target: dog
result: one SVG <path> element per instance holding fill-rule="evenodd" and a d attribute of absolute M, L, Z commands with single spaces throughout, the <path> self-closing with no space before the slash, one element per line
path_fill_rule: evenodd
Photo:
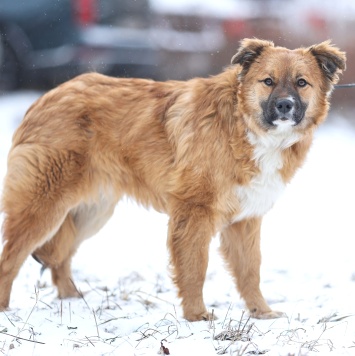
<path fill-rule="evenodd" d="M 205 307 L 202 293 L 208 261 L 209 244 L 214 235 L 220 231 L 221 252 L 252 318 L 280 318 L 284 313 L 271 310 L 260 291 L 260 230 L 263 216 L 273 205 L 304 160 L 311 144 L 314 130 L 324 121 L 329 109 L 329 99 L 334 85 L 345 68 L 346 55 L 328 41 L 306 48 L 291 50 L 276 46 L 272 42 L 258 39 L 243 39 L 228 68 L 216 76 L 180 81 L 157 82 L 143 79 L 114 78 L 94 73 L 81 75 L 46 93 L 31 106 L 13 137 L 1 202 L 4 219 L 2 230 L 4 245 L 0 261 L 0 309 L 5 310 L 9 305 L 12 283 L 25 259 L 32 254 L 50 270 L 60 298 L 75 297 L 79 294 L 72 281 L 71 259 L 81 242 L 98 232 L 111 216 L 118 201 L 125 194 L 145 206 L 150 206 L 169 215 L 167 244 L 169 249 L 173 280 L 177 287 L 185 319 L 192 321 L 206 320 L 212 317 Z"/>

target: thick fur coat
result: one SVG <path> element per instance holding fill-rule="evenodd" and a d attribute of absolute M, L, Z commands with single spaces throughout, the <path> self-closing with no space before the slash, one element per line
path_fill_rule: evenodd
<path fill-rule="evenodd" d="M 208 78 L 197 78 L 185 82 L 175 81 L 160 82 L 138 79 L 116 79 L 93 73 L 80 76 L 47 93 L 31 106 L 13 137 L 13 142 L 8 158 L 8 168 L 2 196 L 2 210 L 4 214 L 3 235 L 4 245 L 0 261 L 0 309 L 8 308 L 12 283 L 25 259 L 32 254 L 50 270 L 60 298 L 77 296 L 70 269 L 71 259 L 81 242 L 99 231 L 111 216 L 119 199 L 126 195 L 169 215 L 168 240 L 173 278 L 181 298 L 184 316 L 191 321 L 211 318 L 204 304 L 202 292 L 207 266 L 210 240 L 217 232 L 221 232 L 221 251 L 235 280 L 237 288 L 252 316 L 262 318 L 279 317 L 282 313 L 270 310 L 260 290 L 260 229 L 263 215 L 270 209 L 305 158 L 312 141 L 313 131 L 326 117 L 329 107 L 328 99 L 339 74 L 345 69 L 345 54 L 326 42 L 307 48 L 292 50 L 276 46 L 271 42 L 247 38 L 242 43 L 230 66 L 221 74 Z M 116 242 L 123 248 L 125 236 Z"/>

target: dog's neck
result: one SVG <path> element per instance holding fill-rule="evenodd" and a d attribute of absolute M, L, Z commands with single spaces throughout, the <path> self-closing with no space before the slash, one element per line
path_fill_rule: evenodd
<path fill-rule="evenodd" d="M 297 142 L 301 140 L 302 136 L 299 132 L 294 131 L 292 127 L 287 128 L 283 129 L 276 128 L 275 130 L 270 130 L 262 135 L 255 133 L 251 130 L 247 130 L 247 135 L 249 143 L 253 146 L 258 148 L 262 150 L 285 150 L 293 145 Z"/>

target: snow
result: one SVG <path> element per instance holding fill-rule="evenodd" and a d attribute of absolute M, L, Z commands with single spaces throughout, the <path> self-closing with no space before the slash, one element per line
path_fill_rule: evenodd
<path fill-rule="evenodd" d="M 287 317 L 274 320 L 252 320 L 243 312 L 244 304 L 239 297 L 218 253 L 218 238 L 214 238 L 210 251 L 210 261 L 204 293 L 207 305 L 220 318 L 213 322 L 188 322 L 183 319 L 175 289 L 169 277 L 166 243 L 167 217 L 152 210 L 146 210 L 129 201 L 120 202 L 113 217 L 97 235 L 82 245 L 73 261 L 74 279 L 84 298 L 59 301 L 51 284 L 48 270 L 40 277 L 40 267 L 31 257 L 27 260 L 14 284 L 11 299 L 11 309 L 0 314 L 0 355 L 158 355 L 162 343 L 169 349 L 171 355 L 217 355 L 222 354 L 311 355 L 315 354 L 350 355 L 355 354 L 355 311 L 353 302 L 355 295 L 354 235 L 355 167 L 355 130 L 348 121 L 334 113 L 319 130 L 306 163 L 286 190 L 282 197 L 265 217 L 262 232 L 262 252 L 263 256 L 261 289 L 273 309 L 286 312 Z M 22 92 L 0 97 L 0 176 L 2 181 L 6 170 L 6 156 L 11 143 L 11 135 L 26 110 L 39 94 L 34 92 Z"/>

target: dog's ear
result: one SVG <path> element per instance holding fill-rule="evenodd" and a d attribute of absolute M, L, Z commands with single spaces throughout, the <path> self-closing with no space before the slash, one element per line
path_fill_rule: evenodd
<path fill-rule="evenodd" d="M 325 76 L 332 84 L 336 84 L 338 82 L 339 78 L 338 74 L 341 74 L 346 68 L 346 56 L 345 52 L 341 52 L 338 48 L 334 47 L 329 40 L 313 46 L 308 48 L 309 51 L 316 59 L 320 68 Z"/>
<path fill-rule="evenodd" d="M 248 70 L 251 65 L 255 60 L 262 52 L 266 47 L 274 47 L 273 42 L 263 40 L 255 39 L 243 39 L 237 53 L 233 56 L 231 60 L 231 64 L 240 64 L 243 68 L 243 74 L 245 74 Z"/>

